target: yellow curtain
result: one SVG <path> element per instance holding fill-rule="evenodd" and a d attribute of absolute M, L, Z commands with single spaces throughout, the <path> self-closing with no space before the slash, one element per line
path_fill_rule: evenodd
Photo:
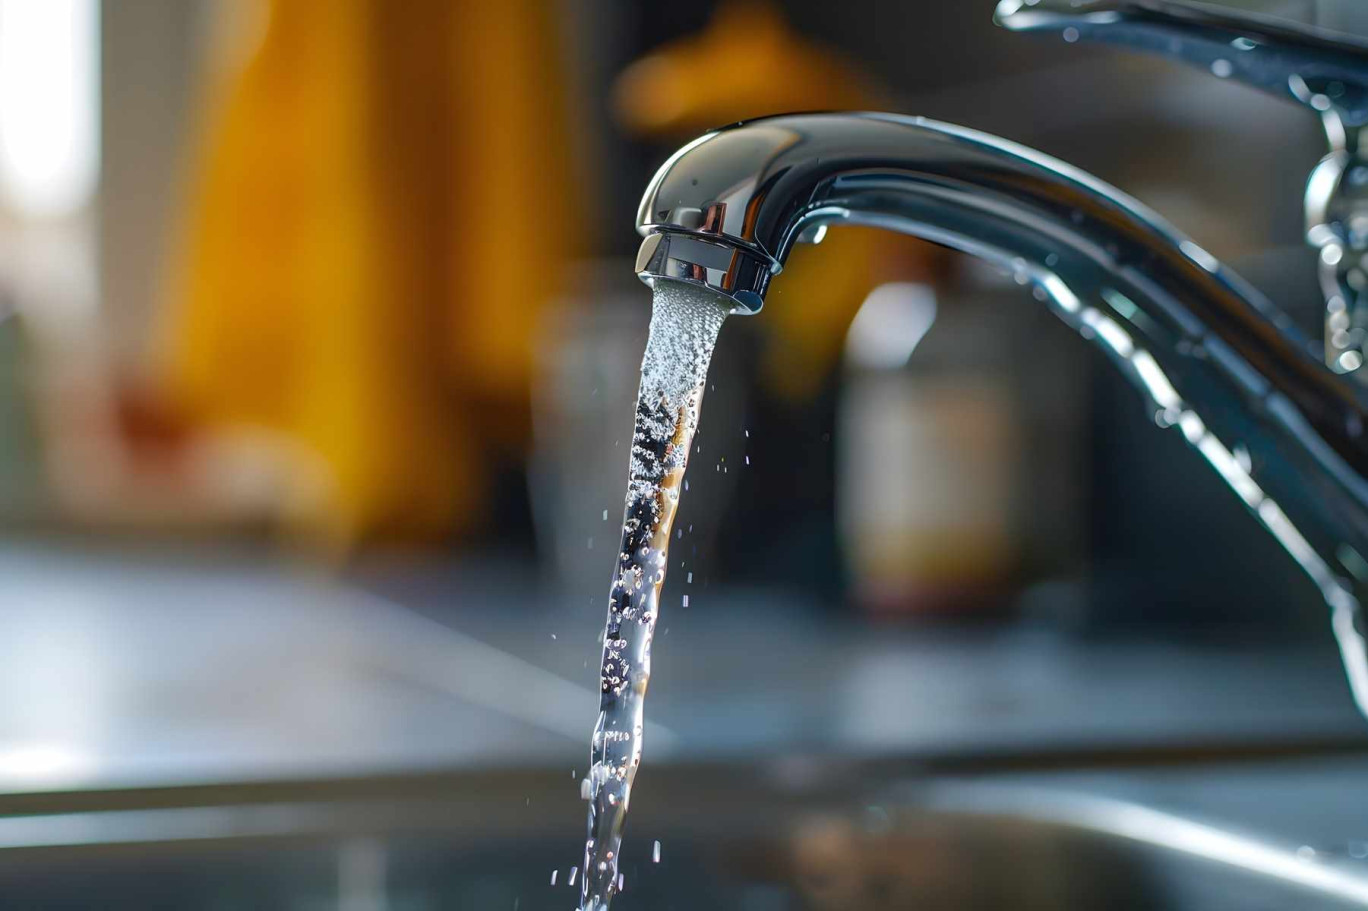
<path fill-rule="evenodd" d="M 269 0 L 255 49 L 211 87 L 203 140 L 196 159 L 171 282 L 167 385 L 172 397 L 199 426 L 214 431 L 267 428 L 321 469 L 325 507 L 305 517 L 307 529 L 343 545 L 374 531 L 433 535 L 477 521 L 491 452 L 518 446 L 525 438 L 537 315 L 556 292 L 554 258 L 569 258 L 577 233 L 563 231 L 579 179 L 564 143 L 567 102 L 551 0 L 502 0 L 492 3 L 439 0 Z"/>

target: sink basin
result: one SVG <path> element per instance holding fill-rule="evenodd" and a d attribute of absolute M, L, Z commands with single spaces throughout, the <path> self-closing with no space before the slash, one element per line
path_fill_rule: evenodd
<path fill-rule="evenodd" d="M 1005 632 L 963 637 L 934 631 L 836 628 L 787 599 L 769 604 L 719 592 L 663 639 L 652 726 L 625 844 L 626 889 L 614 911 L 840 911 L 844 909 L 1312 909 L 1368 906 L 1368 741 L 1329 652 L 1064 642 Z M 568 911 L 576 905 L 569 867 L 580 862 L 585 812 L 574 771 L 584 773 L 592 696 L 578 682 L 598 630 L 563 600 L 514 624 L 484 607 L 494 595 L 468 582 L 442 624 L 375 596 L 239 568 L 149 571 L 22 551 L 0 555 L 6 586 L 0 654 L 10 694 L 0 724 L 0 908 L 126 911 Z M 503 682 L 514 678 L 524 698 L 511 701 Z M 433 599 L 453 604 L 448 584 Z"/>
<path fill-rule="evenodd" d="M 622 863 L 627 887 L 615 908 L 629 909 L 826 909 L 1096 909 L 1350 908 L 1368 906 L 1368 845 L 1347 837 L 1367 815 L 1361 782 L 1368 757 L 1111 770 L 989 773 L 966 778 L 921 773 L 905 764 L 791 759 L 768 765 L 651 766 L 644 770 Z M 571 909 L 577 893 L 567 882 L 582 836 L 582 810 L 569 769 L 549 769 L 266 784 L 9 796 L 0 810 L 0 892 L 11 907 L 71 908 L 154 909 L 542 909 Z M 660 863 L 651 861 L 655 841 L 661 842 Z"/>

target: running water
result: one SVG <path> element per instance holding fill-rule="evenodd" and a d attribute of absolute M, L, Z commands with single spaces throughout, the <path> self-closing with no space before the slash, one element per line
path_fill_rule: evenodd
<path fill-rule="evenodd" d="M 590 807 L 581 892 L 581 911 L 605 911 L 622 884 L 619 875 L 620 847 L 633 781 L 641 758 L 644 700 L 650 675 L 650 651 L 666 569 L 668 545 L 690 447 L 697 426 L 707 369 L 720 328 L 730 308 L 725 298 L 695 286 L 658 280 L 636 409 L 620 553 L 614 569 L 602 659 L 600 712 L 592 739 L 591 766 L 586 783 Z"/>

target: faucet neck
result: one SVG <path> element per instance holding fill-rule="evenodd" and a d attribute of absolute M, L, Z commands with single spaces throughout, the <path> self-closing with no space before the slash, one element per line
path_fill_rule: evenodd
<path fill-rule="evenodd" d="M 1303 568 L 1331 607 L 1355 696 L 1368 713 L 1368 672 L 1360 602 L 1368 596 L 1368 581 L 1353 576 L 1368 550 L 1368 391 L 1327 369 L 1286 317 L 1203 249 L 1130 197 L 1077 169 L 1004 139 L 925 119 L 866 113 L 788 115 L 754 121 L 710 133 L 673 155 L 652 180 L 638 213 L 638 230 L 647 237 L 637 269 L 646 281 L 665 276 L 706 285 L 735 299 L 739 309 L 753 313 L 796 242 L 814 237 L 819 226 L 849 224 L 875 226 L 923 238 L 996 263 L 1111 359 L 1141 392 L 1157 424 L 1177 428 Z"/>

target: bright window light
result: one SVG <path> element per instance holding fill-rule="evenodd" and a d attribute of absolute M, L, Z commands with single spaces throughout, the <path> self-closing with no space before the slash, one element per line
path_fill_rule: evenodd
<path fill-rule="evenodd" d="M 88 203 L 95 188 L 99 164 L 99 0 L 0 0 L 0 196 L 17 215 L 35 218 L 59 217 L 77 211 Z"/>

